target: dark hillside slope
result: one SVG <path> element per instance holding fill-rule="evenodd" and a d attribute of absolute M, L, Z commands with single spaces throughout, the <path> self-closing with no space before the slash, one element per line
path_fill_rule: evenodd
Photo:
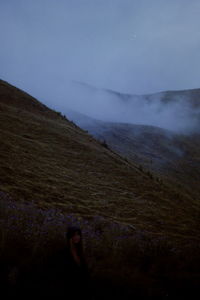
<path fill-rule="evenodd" d="M 91 86 L 82 84 L 86 88 L 82 90 L 83 94 L 88 91 L 105 92 L 99 95 L 107 102 L 110 103 L 110 119 L 105 109 L 105 119 L 103 114 L 98 114 L 98 120 L 74 111 L 66 110 L 67 116 L 79 126 L 86 130 L 96 138 L 100 140 L 105 141 L 110 148 L 122 156 L 133 162 L 141 165 L 141 167 L 146 168 L 158 176 L 169 182 L 181 191 L 186 193 L 197 199 L 200 197 L 200 187 L 198 183 L 200 178 L 200 89 L 168 91 L 147 95 L 139 95 L 124 94 L 109 90 L 101 90 Z M 96 115 L 89 111 L 88 111 L 88 115 Z M 125 112 L 120 115 L 120 111 Z"/>
<path fill-rule="evenodd" d="M 144 125 L 136 125 L 127 123 L 105 122 L 100 120 L 96 120 L 78 113 L 73 112 L 69 112 L 68 117 L 76 122 L 77 125 L 86 130 L 96 138 L 101 141 L 105 141 L 109 147 L 122 156 L 133 162 L 138 164 L 142 167 L 147 169 L 166 180 L 170 182 L 175 186 L 186 193 L 196 198 L 200 198 L 200 187 L 198 183 L 200 178 L 200 135 L 196 133 L 188 135 L 181 134 L 177 134 L 173 132 L 159 127 Z"/>
<path fill-rule="evenodd" d="M 114 152 L 102 145 L 86 132 L 76 126 L 58 113 L 49 109 L 35 99 L 1 80 L 0 88 L 0 190 L 8 193 L 17 201 L 34 201 L 40 208 L 59 207 L 64 211 L 89 216 L 97 214 L 126 223 L 156 234 L 164 234 L 174 239 L 191 237 L 198 238 L 199 230 L 199 202 L 175 189 L 175 187 L 159 181 L 140 169 L 137 164 L 127 161 Z"/>
<path fill-rule="evenodd" d="M 57 118 L 57 114 L 51 110 L 46 106 L 40 102 L 36 99 L 25 92 L 11 85 L 4 81 L 0 80 L 0 94 L 1 104 L 4 104 L 18 108 L 18 112 L 22 111 L 20 110 L 25 110 L 31 113 L 35 113 L 42 116 L 48 117 L 52 119 Z"/>

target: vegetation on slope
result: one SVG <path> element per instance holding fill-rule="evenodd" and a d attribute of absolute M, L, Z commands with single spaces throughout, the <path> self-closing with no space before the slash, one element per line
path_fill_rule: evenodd
<path fill-rule="evenodd" d="M 158 230 L 174 233 L 174 226 L 179 225 L 178 231 L 184 232 L 186 226 L 189 232 L 197 230 L 194 215 L 197 208 L 197 203 L 193 203 L 189 197 L 177 193 L 164 184 L 160 184 L 156 179 L 141 171 L 138 166 L 127 162 L 118 155 L 104 147 L 85 132 L 74 125 L 59 114 L 48 109 L 32 98 L 12 87 L 15 101 L 12 99 L 9 86 L 7 98 L 7 86 L 3 83 L 0 101 L 1 109 L 1 190 L 7 192 L 16 199 L 36 202 L 39 206 L 46 207 L 52 206 L 61 207 L 65 210 L 87 215 L 93 214 L 97 212 L 107 216 L 158 232 L 157 224 L 164 223 Z M 180 228 L 182 223 L 184 227 L 184 231 Z"/>
<path fill-rule="evenodd" d="M 152 272 L 159 274 L 151 268 L 158 268 L 175 259 L 171 252 L 177 257 L 179 249 L 186 249 L 189 241 L 192 249 L 196 249 L 199 239 L 199 203 L 189 196 L 176 190 L 176 188 L 160 180 L 147 171 L 143 170 L 135 163 L 129 162 L 97 141 L 85 131 L 79 128 L 59 113 L 51 110 L 30 96 L 2 81 L 0 85 L 0 180 L 1 200 L 1 252 L 6 262 L 15 253 L 12 240 L 16 244 L 28 243 L 28 260 L 34 265 L 34 255 L 41 258 L 41 252 L 50 248 L 40 244 L 37 237 L 45 237 L 40 229 L 45 227 L 49 212 L 56 210 L 57 214 L 50 215 L 50 227 L 57 217 L 65 220 L 59 227 L 55 226 L 53 233 L 47 226 L 44 232 L 50 233 L 54 248 L 61 237 L 66 223 L 67 216 L 71 215 L 81 220 L 83 227 L 95 228 L 102 233 L 99 240 L 94 236 L 88 238 L 86 247 L 91 254 L 89 258 L 91 265 L 95 256 L 94 272 L 98 278 L 105 278 L 106 266 L 108 270 L 108 279 L 116 282 L 124 277 L 123 284 L 130 278 L 129 287 L 138 280 L 141 290 L 147 285 L 155 287 L 158 282 L 155 278 L 155 285 L 151 282 Z M 11 265 L 21 262 L 21 247 L 13 259 Z M 144 259 L 151 250 L 149 268 L 142 267 Z M 158 248 L 167 249 L 170 259 L 158 263 L 165 251 Z M 194 269 L 196 258 L 195 254 L 193 264 L 188 263 L 183 267 L 192 266 L 192 272 L 196 274 Z M 36 221 L 31 226 L 27 227 L 31 218 Z M 162 270 L 161 274 L 166 271 L 169 279 L 171 270 Z M 113 224 L 117 224 L 117 229 L 113 229 Z M 118 238 L 122 234 L 126 239 Z M 41 224 L 39 231 L 36 224 Z M 158 286 L 159 293 L 162 284 Z M 132 269 L 138 270 L 133 274 Z M 178 263 L 178 270 L 182 265 Z M 164 247 L 161 246 L 164 238 Z M 131 259 L 132 254 L 135 259 Z M 89 222 L 87 226 L 85 221 Z"/>

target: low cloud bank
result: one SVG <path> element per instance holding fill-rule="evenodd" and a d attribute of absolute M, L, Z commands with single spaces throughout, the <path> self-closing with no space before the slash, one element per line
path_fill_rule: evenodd
<path fill-rule="evenodd" d="M 67 115 L 68 108 L 96 119 L 112 122 L 118 122 L 134 124 L 149 125 L 155 126 L 181 133 L 185 133 L 198 132 L 200 123 L 200 106 L 194 107 L 188 96 L 177 96 L 177 93 L 165 102 L 165 93 L 156 94 L 149 97 L 147 96 L 126 95 L 111 91 L 100 89 L 83 84 L 81 84 L 74 82 L 70 82 L 65 87 L 66 100 L 57 98 L 56 108 L 60 110 Z"/>

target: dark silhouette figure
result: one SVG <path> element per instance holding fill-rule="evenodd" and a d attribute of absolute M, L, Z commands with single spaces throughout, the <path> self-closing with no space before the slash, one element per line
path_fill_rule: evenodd
<path fill-rule="evenodd" d="M 48 297 L 58 299 L 79 299 L 80 297 L 84 297 L 89 300 L 94 299 L 92 294 L 90 275 L 89 269 L 84 254 L 82 240 L 82 233 L 80 227 L 76 226 L 69 226 L 66 235 L 66 241 L 64 247 L 63 247 L 49 256 L 44 264 L 37 263 L 29 265 L 28 263 L 19 267 L 19 274 L 16 286 L 12 283 L 8 294 L 21 299 L 34 299 L 40 296 Z"/>
<path fill-rule="evenodd" d="M 74 226 L 70 226 L 66 233 L 66 243 L 64 247 L 54 254 L 49 265 L 49 269 L 46 288 L 47 294 L 57 297 L 61 296 L 66 295 L 73 297 L 73 299 L 77 299 L 80 297 L 85 297 L 88 299 L 92 299 L 92 295 L 90 287 L 90 274 L 89 269 L 86 262 L 83 251 L 82 238 L 82 233 L 80 227 Z"/>

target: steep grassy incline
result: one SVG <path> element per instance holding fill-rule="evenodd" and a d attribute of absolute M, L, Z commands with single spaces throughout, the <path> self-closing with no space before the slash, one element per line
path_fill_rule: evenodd
<path fill-rule="evenodd" d="M 138 163 L 141 167 L 149 170 L 161 178 L 172 183 L 177 188 L 183 191 L 192 197 L 199 199 L 200 195 L 200 187 L 198 183 L 200 178 L 200 135 L 198 134 L 185 135 L 181 134 L 176 134 L 171 131 L 153 126 L 141 125 L 137 125 L 122 123 L 107 122 L 92 120 L 89 117 L 88 121 L 84 120 L 82 121 L 77 119 L 76 124 L 90 133 L 97 139 L 106 142 L 109 147 L 122 156 L 135 163 Z"/>
<path fill-rule="evenodd" d="M 140 169 L 137 164 L 129 163 L 117 154 L 103 146 L 90 135 L 59 114 L 49 109 L 34 98 L 1 80 L 0 88 L 0 190 L 8 193 L 17 201 L 33 201 L 43 208 L 58 207 L 65 211 L 72 212 L 86 216 L 98 214 L 138 227 L 157 234 L 164 234 L 175 238 L 191 236 L 197 238 L 199 231 L 199 204 L 191 197 L 176 191 L 173 187 L 158 180 Z"/>

